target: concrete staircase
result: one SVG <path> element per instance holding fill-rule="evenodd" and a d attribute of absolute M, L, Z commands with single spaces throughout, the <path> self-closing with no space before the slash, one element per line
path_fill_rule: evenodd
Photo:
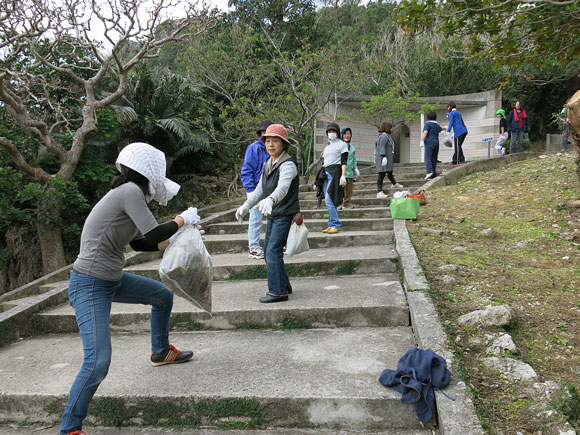
<path fill-rule="evenodd" d="M 257 299 L 267 291 L 264 261 L 247 258 L 247 225 L 234 222 L 235 204 L 224 210 L 218 209 L 206 226 L 205 243 L 214 261 L 213 310 L 212 317 L 176 296 L 172 315 L 170 341 L 179 348 L 194 350 L 194 360 L 178 366 L 152 367 L 149 362 L 149 309 L 145 306 L 114 304 L 111 316 L 113 335 L 113 359 L 110 371 L 93 400 L 86 425 L 108 426 L 129 425 L 142 428 L 167 427 L 194 429 L 271 429 L 284 432 L 290 430 L 376 432 L 425 435 L 438 427 L 422 428 L 411 406 L 400 403 L 400 394 L 379 384 L 378 377 L 385 368 L 395 368 L 401 355 L 418 344 L 412 329 L 409 309 L 399 274 L 400 261 L 393 244 L 393 223 L 388 211 L 388 199 L 376 199 L 375 177 L 370 170 L 355 183 L 352 209 L 339 211 L 344 230 L 331 236 L 320 232 L 326 225 L 327 213 L 323 203 L 320 210 L 310 186 L 301 186 L 301 207 L 308 227 L 311 251 L 285 259 L 294 292 L 287 303 L 260 304 Z M 82 362 L 82 349 L 72 308 L 65 302 L 67 282 L 56 280 L 34 293 L 10 300 L 0 300 L 4 312 L 28 308 L 49 292 L 53 307 L 31 313 L 28 320 L 44 333 L 0 348 L 0 421 L 57 424 L 71 384 Z M 411 191 L 422 185 L 423 165 L 408 165 L 395 168 L 396 179 Z M 131 260 L 125 270 L 158 279 L 159 257 L 142 255 Z"/>

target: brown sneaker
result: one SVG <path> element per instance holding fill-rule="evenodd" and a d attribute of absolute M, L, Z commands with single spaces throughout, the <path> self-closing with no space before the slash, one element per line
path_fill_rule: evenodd
<path fill-rule="evenodd" d="M 191 359 L 193 355 L 193 351 L 181 351 L 176 348 L 170 344 L 168 348 L 164 351 L 157 354 L 151 353 L 151 364 L 154 366 L 159 366 L 169 364 L 182 363 L 187 361 Z"/>

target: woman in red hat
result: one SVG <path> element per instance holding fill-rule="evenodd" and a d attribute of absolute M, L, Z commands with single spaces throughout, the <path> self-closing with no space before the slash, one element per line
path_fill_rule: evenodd
<path fill-rule="evenodd" d="M 288 154 L 289 143 L 287 129 L 282 124 L 272 124 L 267 129 L 262 139 L 270 156 L 264 165 L 262 176 L 255 190 L 249 194 L 247 200 L 236 212 L 236 219 L 241 222 L 244 215 L 256 204 L 260 212 L 267 217 L 267 226 L 264 244 L 264 252 L 267 270 L 268 290 L 265 296 L 260 298 L 260 302 L 265 303 L 288 301 L 288 296 L 292 291 L 283 260 L 283 251 L 292 222 L 302 222 L 299 204 L 299 185 L 298 168 L 296 159 Z"/>

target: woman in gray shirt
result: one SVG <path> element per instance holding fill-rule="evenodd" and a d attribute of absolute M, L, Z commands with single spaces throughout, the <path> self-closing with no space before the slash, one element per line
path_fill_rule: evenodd
<path fill-rule="evenodd" d="M 159 226 L 147 205 L 148 200 L 155 199 L 164 206 L 177 192 L 180 186 L 165 178 L 165 155 L 150 145 L 142 143 L 133 143 L 124 148 L 119 155 L 117 164 L 120 174 L 111 181 L 111 189 L 94 207 L 86 220 L 82 231 L 80 252 L 74 264 L 69 283 L 69 301 L 75 312 L 84 350 L 83 364 L 71 388 L 60 429 L 60 435 L 75 433 L 81 430 L 91 399 L 108 372 L 112 353 L 110 327 L 110 314 L 112 302 L 151 305 L 151 363 L 155 366 L 188 361 L 194 354 L 190 351 L 180 351 L 168 343 L 169 322 L 174 296 L 160 281 L 124 272 L 124 249 L 128 243 L 136 251 L 152 251 L 165 249 L 170 243 L 170 238 L 182 225 L 198 223 L 197 209 L 188 209 L 169 222 Z"/>

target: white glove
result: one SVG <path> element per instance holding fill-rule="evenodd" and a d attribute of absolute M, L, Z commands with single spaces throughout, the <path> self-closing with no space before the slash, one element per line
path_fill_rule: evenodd
<path fill-rule="evenodd" d="M 360 171 L 357 169 L 359 168 L 355 168 L 354 170 L 356 177 L 359 177 L 360 175 Z"/>
<path fill-rule="evenodd" d="M 448 130 L 446 133 L 445 139 L 446 141 L 450 140 L 450 133 Z"/>
<path fill-rule="evenodd" d="M 344 175 L 340 177 L 339 185 L 342 187 L 345 187 L 347 184 L 347 180 L 345 176 Z"/>
<path fill-rule="evenodd" d="M 269 197 L 262 200 L 258 203 L 258 209 L 262 214 L 266 216 L 270 214 L 271 214 L 273 205 L 273 200 Z"/>
<path fill-rule="evenodd" d="M 192 225 L 197 224 L 201 220 L 198 214 L 197 213 L 197 208 L 190 207 L 185 211 L 178 215 L 182 217 L 183 218 L 186 225 Z"/>
<path fill-rule="evenodd" d="M 249 209 L 249 205 L 247 202 L 243 202 L 245 203 L 237 209 L 235 213 L 235 219 L 242 223 L 243 219 L 244 216 L 248 213 Z"/>
<path fill-rule="evenodd" d="M 420 145 L 419 143 L 420 147 L 424 147 L 425 145 L 424 141 L 420 141 Z"/>
<path fill-rule="evenodd" d="M 383 157 L 382 160 L 382 166 L 387 166 L 388 161 L 387 158 L 388 157 Z"/>

